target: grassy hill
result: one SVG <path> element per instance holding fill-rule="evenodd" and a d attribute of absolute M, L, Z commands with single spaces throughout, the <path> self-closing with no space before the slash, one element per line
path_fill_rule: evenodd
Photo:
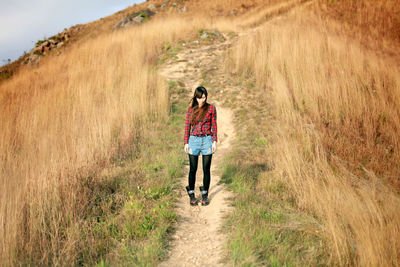
<path fill-rule="evenodd" d="M 0 261 L 5 265 L 156 265 L 164 257 L 168 232 L 176 221 L 174 210 L 176 179 L 181 177 L 186 158 L 183 152 L 183 121 L 187 103 L 180 90 L 185 84 L 168 83 L 157 74 L 158 67 L 185 47 L 181 45 L 195 41 L 200 48 L 203 42 L 200 35 L 206 30 L 216 29 L 231 36 L 233 45 L 226 53 L 221 66 L 225 76 L 217 79 L 203 69 L 204 81 L 234 113 L 239 137 L 224 167 L 223 181 L 238 195 L 233 201 L 236 210 L 226 219 L 225 231 L 229 234 L 226 263 L 236 265 L 304 266 L 315 265 L 398 266 L 400 262 L 399 162 L 400 90 L 398 55 L 392 53 L 398 49 L 398 24 L 395 1 L 269 1 L 247 0 L 199 1 L 170 1 L 162 8 L 163 1 L 148 1 L 86 25 L 71 40 L 61 55 L 49 54 L 36 66 L 19 66 L 18 61 L 6 67 L 13 74 L 0 83 Z M 114 25 L 128 14 L 145 8 L 153 3 L 159 12 L 149 21 L 126 30 L 113 32 Z M 177 12 L 185 6 L 187 12 Z"/>

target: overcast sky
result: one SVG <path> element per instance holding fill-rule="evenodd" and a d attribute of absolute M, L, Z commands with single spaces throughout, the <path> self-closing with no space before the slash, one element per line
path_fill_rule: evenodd
<path fill-rule="evenodd" d="M 7 0 L 0 0 L 0 23 L 1 27 L 0 38 L 0 65 L 7 63 L 7 59 L 15 60 L 23 55 L 24 51 L 28 52 L 33 48 L 35 43 L 40 39 L 47 38 L 56 34 L 74 25 L 86 23 L 112 14 L 136 3 L 144 2 L 146 0 Z"/>

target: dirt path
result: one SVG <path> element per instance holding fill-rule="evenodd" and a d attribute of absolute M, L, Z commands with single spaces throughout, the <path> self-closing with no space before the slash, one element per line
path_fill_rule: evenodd
<path fill-rule="evenodd" d="M 220 164 L 229 151 L 235 135 L 232 119 L 233 115 L 232 111 L 216 100 L 217 96 L 223 88 L 211 85 L 206 87 L 209 92 L 208 102 L 216 105 L 217 111 L 218 138 L 217 149 L 212 158 L 211 173 L 211 183 L 209 193 L 210 204 L 206 206 L 200 206 L 193 207 L 189 205 L 189 198 L 184 188 L 188 183 L 189 166 L 185 167 L 185 174 L 181 179 L 180 197 L 177 209 L 178 221 L 169 246 L 168 257 L 160 266 L 220 266 L 219 260 L 223 257 L 224 245 L 224 236 L 220 229 L 224 215 L 230 210 L 229 199 L 231 193 L 224 188 L 224 184 L 217 185 L 221 175 Z M 185 95 L 188 102 L 195 88 L 205 79 L 205 73 L 211 73 L 222 76 L 221 64 L 223 51 L 229 46 L 229 41 L 225 41 L 203 46 L 196 43 L 189 44 L 173 59 L 166 62 L 160 72 L 167 80 L 171 80 L 184 85 Z M 203 181 L 202 161 L 200 155 L 196 181 L 195 193 L 197 198 L 201 199 L 199 188 Z M 184 129 L 182 127 L 182 140 Z"/>
<path fill-rule="evenodd" d="M 224 256 L 225 235 L 220 229 L 224 217 L 232 208 L 228 203 L 233 194 L 224 188 L 224 184 L 216 185 L 221 178 L 221 170 L 218 168 L 229 151 L 235 138 L 235 132 L 233 122 L 233 111 L 229 106 L 231 102 L 227 96 L 233 96 L 240 102 L 247 97 L 246 91 L 231 82 L 223 70 L 224 60 L 224 52 L 231 46 L 233 41 L 228 36 L 223 34 L 225 40 L 203 45 L 197 41 L 185 45 L 182 51 L 177 54 L 175 58 L 169 59 L 160 70 L 160 74 L 170 81 L 175 81 L 184 91 L 187 101 L 192 97 L 194 89 L 205 82 L 209 93 L 208 102 L 216 105 L 217 111 L 218 135 L 219 140 L 217 150 L 212 159 L 211 176 L 211 183 L 209 193 L 210 205 L 193 207 L 189 206 L 189 198 L 184 187 L 188 184 L 189 167 L 185 167 L 185 174 L 181 179 L 180 197 L 177 209 L 178 221 L 169 246 L 168 257 L 165 261 L 161 262 L 159 266 L 222 266 L 221 260 Z M 314 1 L 303 1 L 302 3 L 294 2 L 282 7 L 271 7 L 269 18 L 259 25 L 244 31 L 238 32 L 238 36 L 254 34 L 267 23 L 281 19 L 292 13 L 297 8 L 304 8 Z M 201 157 L 199 157 L 199 166 L 197 171 L 195 192 L 198 199 L 201 199 L 199 188 L 203 178 Z M 171 97 L 183 97 L 182 94 Z"/>

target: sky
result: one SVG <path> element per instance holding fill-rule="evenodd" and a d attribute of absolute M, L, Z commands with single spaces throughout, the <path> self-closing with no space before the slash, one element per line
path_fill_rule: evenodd
<path fill-rule="evenodd" d="M 146 0 L 34 0 L 0 0 L 0 25 L 2 25 L 2 30 L 0 33 L 0 66 L 6 64 L 8 59 L 13 61 L 23 55 L 24 51 L 29 52 L 38 40 L 50 37 L 76 24 L 84 24 L 112 14 L 134 4 L 143 2 Z"/>

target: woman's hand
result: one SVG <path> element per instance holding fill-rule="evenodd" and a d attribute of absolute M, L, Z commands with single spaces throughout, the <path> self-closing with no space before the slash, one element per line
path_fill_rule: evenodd
<path fill-rule="evenodd" d="M 212 152 L 214 153 L 216 151 L 217 147 L 217 143 L 218 142 L 214 141 L 212 143 Z"/>
<path fill-rule="evenodd" d="M 185 144 L 184 146 L 184 150 L 187 154 L 188 152 L 188 144 Z"/>

